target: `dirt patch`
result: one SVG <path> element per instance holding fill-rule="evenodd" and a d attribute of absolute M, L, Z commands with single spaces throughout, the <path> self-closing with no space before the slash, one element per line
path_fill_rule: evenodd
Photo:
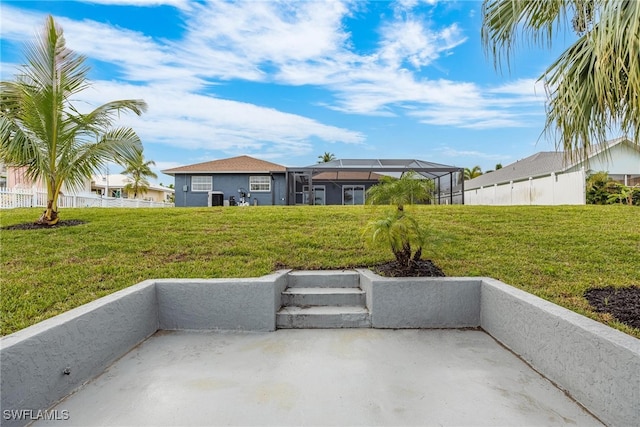
<path fill-rule="evenodd" d="M 420 260 L 416 261 L 411 261 L 410 266 L 402 265 L 395 261 L 392 261 L 376 265 L 370 267 L 371 270 L 380 275 L 387 277 L 445 277 L 444 272 L 430 260 Z"/>
<path fill-rule="evenodd" d="M 320 270 L 351 270 L 359 268 L 364 269 L 370 269 L 375 273 L 387 277 L 446 277 L 443 271 L 430 260 L 421 260 L 417 261 L 412 261 L 409 267 L 401 265 L 395 261 L 391 261 L 374 265 L 346 266 L 336 266 L 329 268 L 325 268 L 315 269 L 317 268 L 292 267 L 280 262 L 274 263 L 274 270 L 291 269 Z"/>
<path fill-rule="evenodd" d="M 73 226 L 81 225 L 86 223 L 86 221 L 80 220 L 60 220 L 57 224 L 53 225 L 40 224 L 34 223 L 26 223 L 7 226 L 0 228 L 3 230 L 36 230 L 57 228 Z"/>
<path fill-rule="evenodd" d="M 586 291 L 584 295 L 595 311 L 612 315 L 615 319 L 629 326 L 640 329 L 640 286 L 629 286 L 631 287 L 619 288 L 610 287 L 600 288 L 593 288 Z"/>

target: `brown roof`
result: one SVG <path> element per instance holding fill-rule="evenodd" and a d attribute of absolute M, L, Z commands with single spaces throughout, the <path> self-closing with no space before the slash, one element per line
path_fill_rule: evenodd
<path fill-rule="evenodd" d="M 273 172 L 285 172 L 287 168 L 281 165 L 253 158 L 249 156 L 244 155 L 225 159 L 223 159 L 183 166 L 161 171 L 166 174 L 171 175 L 178 173 L 209 173 L 213 172 L 218 173 L 245 173 L 252 172 L 256 173 Z"/>

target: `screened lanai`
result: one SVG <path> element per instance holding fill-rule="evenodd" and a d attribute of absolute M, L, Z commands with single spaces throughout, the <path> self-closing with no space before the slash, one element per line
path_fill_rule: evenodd
<path fill-rule="evenodd" d="M 454 192 L 450 190 L 457 186 L 462 185 L 462 203 L 464 204 L 464 193 L 463 168 L 415 159 L 339 159 L 328 162 L 316 164 L 304 167 L 292 167 L 286 169 L 287 195 L 286 203 L 290 205 L 301 204 L 364 204 L 366 190 L 377 183 L 382 176 L 400 177 L 405 173 L 412 171 L 427 179 L 433 179 L 435 186 L 434 203 L 454 203 Z M 443 198 L 442 194 L 447 194 L 447 199 Z"/>

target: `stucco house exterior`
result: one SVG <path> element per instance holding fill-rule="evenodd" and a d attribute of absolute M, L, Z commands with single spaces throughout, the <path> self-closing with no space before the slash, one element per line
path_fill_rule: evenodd
<path fill-rule="evenodd" d="M 493 205 L 544 205 L 585 204 L 585 182 L 587 177 L 601 171 L 607 172 L 611 178 L 629 186 L 640 185 L 640 145 L 625 138 L 620 138 L 608 142 L 607 144 L 594 147 L 586 160 L 571 161 L 563 152 L 540 152 L 499 169 L 465 182 L 464 194 L 466 204 Z"/>
<path fill-rule="evenodd" d="M 6 188 L 14 190 L 27 190 L 35 188 L 42 189 L 46 192 L 46 186 L 42 180 L 39 180 L 35 182 L 26 176 L 27 167 L 17 167 L 9 165 L 5 165 L 4 178 Z M 63 184 L 61 192 L 64 194 L 91 194 L 91 179 L 85 179 L 83 183 L 77 188 L 70 188 L 65 184 Z"/>
<path fill-rule="evenodd" d="M 231 158 L 211 161 L 164 170 L 162 172 L 175 177 L 175 206 L 220 206 L 235 202 L 240 204 L 242 197 L 246 203 L 253 205 L 284 205 L 286 200 L 286 187 L 285 183 L 286 167 L 281 165 L 243 155 Z"/>
<path fill-rule="evenodd" d="M 410 159 L 341 159 L 299 168 L 295 167 L 287 167 L 246 156 L 234 157 L 169 169 L 161 172 L 175 177 L 175 206 L 206 206 L 229 205 L 243 201 L 251 205 L 290 205 L 303 204 L 326 205 L 350 205 L 365 204 L 366 192 L 370 187 L 379 183 L 379 179 L 385 175 L 398 176 L 412 169 L 423 177 L 435 180 L 438 190 L 449 189 L 458 182 L 463 168 Z"/>
<path fill-rule="evenodd" d="M 91 181 L 91 191 L 102 196 L 120 198 L 133 198 L 133 194 L 128 194 L 124 187 L 128 184 L 129 180 L 127 176 L 120 174 L 112 174 L 108 175 L 93 175 Z M 174 193 L 173 189 L 159 185 L 150 184 L 148 190 L 143 193 L 139 193 L 135 199 L 159 202 L 171 202 Z"/>

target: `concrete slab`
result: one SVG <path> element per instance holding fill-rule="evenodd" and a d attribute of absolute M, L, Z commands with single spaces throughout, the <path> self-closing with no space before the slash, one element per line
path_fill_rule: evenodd
<path fill-rule="evenodd" d="M 230 332 L 159 332 L 124 356 L 101 375 L 52 409 L 67 412 L 69 419 L 62 421 L 37 421 L 35 425 L 93 426 L 98 425 L 174 426 L 215 425 L 483 425 L 601 425 L 598 421 L 548 381 L 481 330 L 406 330 L 336 329 L 332 330 L 280 330 L 269 333 Z"/>

